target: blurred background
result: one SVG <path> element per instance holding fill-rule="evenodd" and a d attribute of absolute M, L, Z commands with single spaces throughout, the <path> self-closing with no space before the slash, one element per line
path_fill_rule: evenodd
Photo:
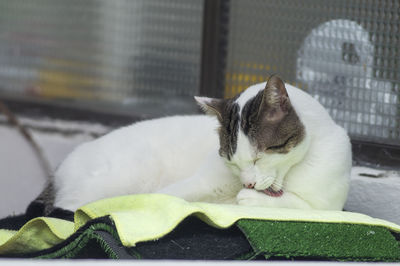
<path fill-rule="evenodd" d="M 280 0 L 169 0 L 88 0 L 84 1 L 72 0 L 0 0 L 0 98 L 31 133 L 43 151 L 53 170 L 77 144 L 97 137 L 116 127 L 142 119 L 177 114 L 191 114 L 199 112 L 192 98 L 195 94 L 216 97 L 231 97 L 254 83 L 266 81 L 271 74 L 276 73 L 288 82 L 310 93 L 325 106 L 337 123 L 344 127 L 352 138 L 355 165 L 374 167 L 370 172 L 362 168 L 353 181 L 354 188 L 348 209 L 400 222 L 400 210 L 393 197 L 400 192 L 400 179 L 397 174 L 400 166 L 400 2 L 396 0 L 304 0 L 300 1 Z M 0 216 L 23 211 L 29 201 L 39 193 L 46 179 L 34 151 L 4 115 L 0 113 Z M 372 197 L 377 204 L 369 204 Z M 382 178 L 373 180 L 368 175 Z"/>

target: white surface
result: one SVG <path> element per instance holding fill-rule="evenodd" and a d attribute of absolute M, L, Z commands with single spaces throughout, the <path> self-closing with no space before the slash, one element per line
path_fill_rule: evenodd
<path fill-rule="evenodd" d="M 27 206 L 41 191 L 47 178 L 42 170 L 34 152 L 29 144 L 15 128 L 0 125 L 0 218 L 13 214 L 19 214 L 23 212 Z M 59 130 L 65 130 L 78 129 L 82 132 L 68 135 L 64 135 L 60 133 L 41 132 L 36 130 L 29 130 L 43 151 L 53 170 L 75 146 L 83 142 L 93 138 L 86 132 L 96 132 L 101 134 L 109 130 L 102 126 L 83 123 L 76 123 L 44 120 L 38 121 L 27 119 L 22 119 L 23 124 L 28 125 L 33 125 L 38 128 L 55 128 Z M 3 118 L 0 114 L 0 118 Z"/>
<path fill-rule="evenodd" d="M 10 129 L 0 127 L 0 191 L 0 218 L 10 214 L 18 214 L 25 209 L 29 201 L 33 199 L 39 192 L 45 181 L 44 174 L 33 151 L 26 143 L 24 139 L 16 132 Z"/>
<path fill-rule="evenodd" d="M 400 225 L 400 206 L 399 202 L 400 196 L 400 179 L 399 172 L 389 171 L 390 172 L 363 167 L 353 167 L 349 196 L 345 206 L 345 210 L 366 214 L 373 217 L 387 220 Z M 384 177 L 375 178 L 371 177 L 359 176 L 360 173 L 376 175 L 380 174 Z"/>

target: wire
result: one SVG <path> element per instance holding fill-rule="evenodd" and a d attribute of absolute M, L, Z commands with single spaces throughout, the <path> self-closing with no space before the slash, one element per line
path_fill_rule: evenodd
<path fill-rule="evenodd" d="M 8 120 L 9 124 L 16 127 L 22 136 L 23 136 L 33 149 L 45 174 L 46 174 L 47 180 L 48 181 L 50 180 L 52 171 L 49 162 L 44 155 L 44 152 L 34 139 L 33 137 L 27 129 L 20 123 L 18 119 L 10 110 L 5 103 L 0 100 L 0 113 L 4 114 Z"/>

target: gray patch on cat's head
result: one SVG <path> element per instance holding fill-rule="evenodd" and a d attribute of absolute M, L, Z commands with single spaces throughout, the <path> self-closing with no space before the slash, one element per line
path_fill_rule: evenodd
<path fill-rule="evenodd" d="M 225 157 L 229 160 L 236 151 L 237 145 L 237 139 L 239 127 L 239 105 L 235 101 L 240 94 L 230 99 L 217 99 L 202 97 L 195 97 L 196 101 L 197 101 L 204 112 L 210 115 L 215 115 L 218 119 L 220 126 L 218 129 L 219 136 L 220 146 L 219 152 L 220 156 Z"/>
<path fill-rule="evenodd" d="M 278 76 L 272 76 L 267 83 L 265 89 L 261 90 L 258 94 L 247 102 L 243 108 L 241 114 L 241 127 L 245 135 L 247 135 L 251 141 L 256 147 L 258 151 L 276 153 L 288 153 L 291 149 L 297 145 L 303 140 L 305 133 L 304 126 L 300 120 L 291 104 L 283 81 Z"/>
<path fill-rule="evenodd" d="M 283 81 L 278 76 L 272 76 L 267 83 L 265 89 L 261 90 L 258 94 L 246 102 L 239 114 L 240 108 L 236 101 L 240 94 L 230 99 L 217 99 L 202 97 L 196 97 L 196 100 L 204 111 L 208 114 L 217 116 L 220 125 L 219 131 L 220 148 L 219 152 L 221 156 L 230 160 L 237 148 L 237 142 L 239 126 L 257 150 L 263 152 L 286 153 L 301 142 L 305 135 L 304 127 L 291 104 Z"/>

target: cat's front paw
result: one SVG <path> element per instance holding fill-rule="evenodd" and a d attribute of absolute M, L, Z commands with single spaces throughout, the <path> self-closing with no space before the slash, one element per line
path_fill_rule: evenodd
<path fill-rule="evenodd" d="M 258 206 L 262 205 L 260 197 L 261 197 L 260 192 L 256 191 L 258 190 L 244 188 L 237 194 L 236 198 L 238 205 L 253 206 Z"/>

